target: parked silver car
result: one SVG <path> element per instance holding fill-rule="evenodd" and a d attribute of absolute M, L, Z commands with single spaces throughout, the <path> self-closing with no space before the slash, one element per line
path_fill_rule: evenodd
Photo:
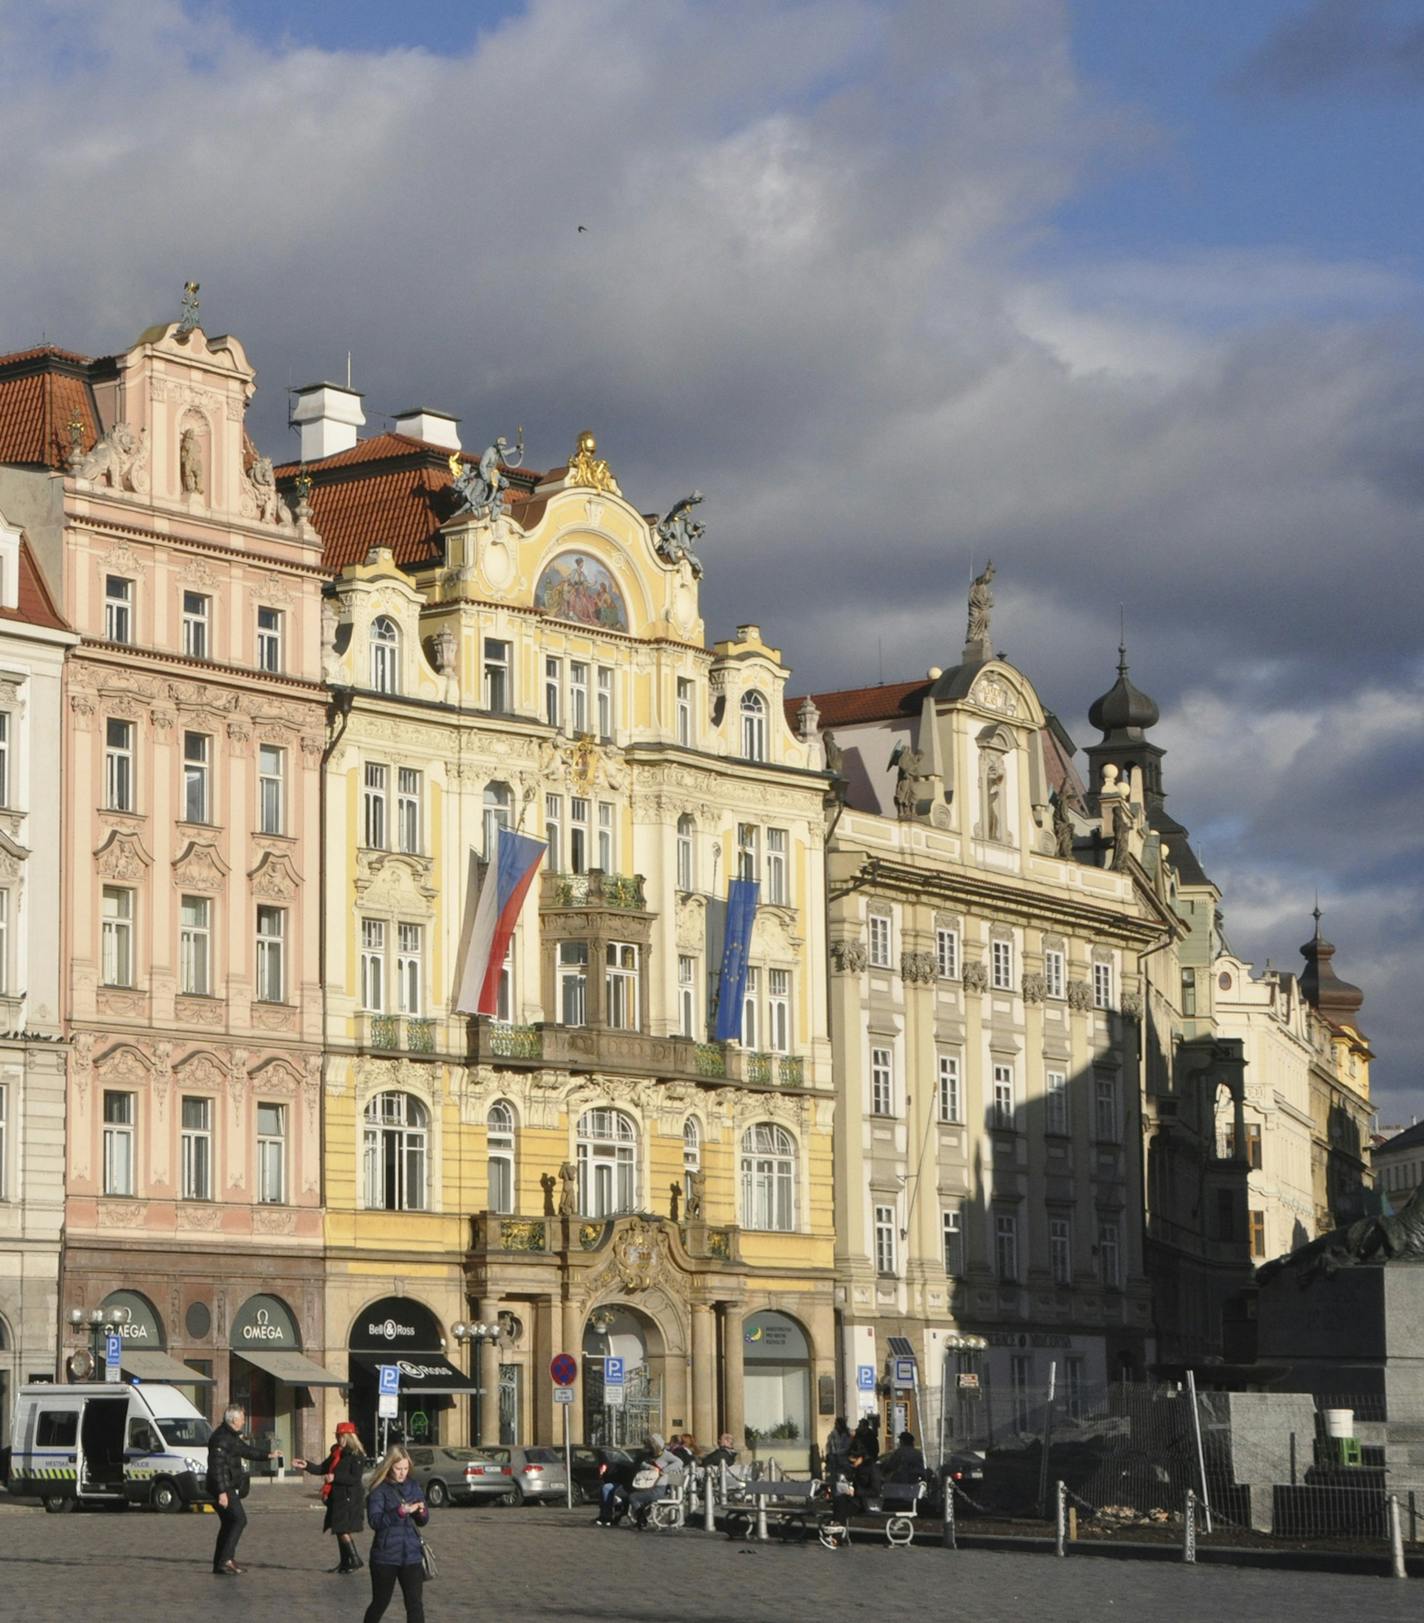
<path fill-rule="evenodd" d="M 427 1505 L 434 1510 L 450 1502 L 471 1503 L 504 1501 L 509 1498 L 512 1484 L 511 1467 L 507 1457 L 503 1461 L 492 1458 L 492 1451 L 472 1448 L 407 1445 L 412 1464 L 412 1474 L 421 1489 Z M 365 1475 L 368 1481 L 375 1468 Z"/>
<path fill-rule="evenodd" d="M 567 1492 L 563 1450 L 552 1446 L 525 1446 L 481 1445 L 479 1452 L 499 1464 L 506 1472 L 502 1503 L 513 1505 L 564 1500 Z"/>

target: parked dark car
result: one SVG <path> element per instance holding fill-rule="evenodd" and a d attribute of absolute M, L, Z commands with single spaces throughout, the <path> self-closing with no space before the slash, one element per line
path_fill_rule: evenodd
<path fill-rule="evenodd" d="M 595 1503 L 599 1502 L 601 1486 L 610 1480 L 630 1489 L 632 1480 L 637 1467 L 637 1460 L 633 1454 L 616 1447 L 601 1445 L 579 1445 L 572 1448 L 572 1466 L 575 1494 L 582 1503 Z"/>

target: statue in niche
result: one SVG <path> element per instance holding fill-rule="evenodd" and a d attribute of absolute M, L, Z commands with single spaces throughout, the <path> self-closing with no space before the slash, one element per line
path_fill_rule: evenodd
<path fill-rule="evenodd" d="M 559 1168 L 559 1191 L 558 1214 L 562 1216 L 577 1215 L 578 1206 L 576 1170 L 572 1163 L 564 1161 Z"/>
<path fill-rule="evenodd" d="M 670 1217 L 673 1222 L 678 1222 L 683 1189 L 678 1181 L 673 1181 L 670 1185 Z"/>
<path fill-rule="evenodd" d="M 894 795 L 897 816 L 905 820 L 914 817 L 920 795 L 920 786 L 927 760 L 925 752 L 916 750 L 902 741 L 893 752 L 890 763 L 898 772 Z"/>
<path fill-rule="evenodd" d="M 694 490 L 691 494 L 678 501 L 656 525 L 656 552 L 666 561 L 674 563 L 686 558 L 696 579 L 702 577 L 703 567 L 693 550 L 705 533 L 706 525 L 692 518 L 691 509 L 703 501 L 702 492 Z"/>
<path fill-rule="evenodd" d="M 685 1215 L 688 1220 L 701 1220 L 704 1215 L 706 1174 L 700 1168 L 689 1176 L 688 1182 Z"/>
<path fill-rule="evenodd" d="M 1004 791 L 1006 773 L 1002 759 L 996 751 L 988 751 L 985 756 L 982 824 L 985 838 L 1002 843 L 1005 837 Z"/>
<path fill-rule="evenodd" d="M 966 637 L 967 642 L 989 641 L 991 613 L 994 601 L 990 587 L 995 574 L 995 567 L 990 559 L 982 573 L 973 580 L 970 588 L 968 602 L 968 623 Z"/>
<path fill-rule="evenodd" d="M 201 494 L 203 490 L 201 451 L 198 436 L 195 430 L 189 426 L 181 432 L 179 453 L 181 489 L 187 494 Z"/>
<path fill-rule="evenodd" d="M 1052 824 L 1056 856 L 1069 860 L 1073 854 L 1074 832 L 1066 801 L 1066 796 L 1060 791 L 1054 798 Z"/>

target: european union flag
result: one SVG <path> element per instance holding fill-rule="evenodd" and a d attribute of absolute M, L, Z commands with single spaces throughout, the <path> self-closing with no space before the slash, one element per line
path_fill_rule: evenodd
<path fill-rule="evenodd" d="M 756 880 L 733 879 L 729 887 L 725 935 L 718 990 L 715 1040 L 723 1041 L 740 1038 L 742 1003 L 745 991 L 752 932 L 756 914 L 759 886 Z"/>

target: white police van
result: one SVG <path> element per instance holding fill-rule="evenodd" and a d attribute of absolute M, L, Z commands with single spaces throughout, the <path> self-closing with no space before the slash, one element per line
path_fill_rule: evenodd
<path fill-rule="evenodd" d="M 59 1513 L 83 1504 L 135 1503 L 168 1512 L 206 1500 L 207 1444 L 211 1428 L 194 1406 L 171 1385 L 94 1384 L 28 1384 L 20 1388 L 14 1417 L 8 1484 L 11 1495 L 40 1498 L 48 1512 Z"/>

